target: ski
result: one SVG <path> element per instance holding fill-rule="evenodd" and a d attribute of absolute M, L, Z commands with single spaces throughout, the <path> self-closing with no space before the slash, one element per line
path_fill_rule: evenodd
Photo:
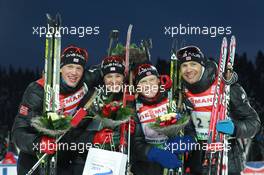
<path fill-rule="evenodd" d="M 146 40 L 142 40 L 141 42 L 141 46 L 144 48 L 145 52 L 146 55 L 149 62 L 151 61 L 151 57 L 150 50 L 152 47 L 152 39 L 150 38 Z"/>
<path fill-rule="evenodd" d="M 52 112 L 54 112 L 59 113 L 60 107 L 59 93 L 60 91 L 60 67 L 61 47 L 61 34 L 60 32 L 61 18 L 60 14 L 56 14 L 55 20 L 54 23 L 54 32 L 53 36 L 54 40 L 53 39 L 54 44 L 53 53 L 53 64 L 52 87 L 53 91 L 52 106 Z M 50 164 L 49 175 L 55 175 L 57 174 L 56 170 L 57 164 L 57 153 L 51 157 Z"/>
<path fill-rule="evenodd" d="M 217 84 L 215 88 L 215 92 L 214 97 L 210 123 L 209 127 L 208 136 L 207 149 L 205 155 L 205 159 L 203 165 L 204 170 L 203 174 L 216 175 L 228 175 L 228 143 L 227 136 L 221 133 L 216 132 L 216 128 L 215 127 L 218 120 L 222 120 L 227 119 L 229 106 L 230 98 L 230 85 L 234 79 L 237 79 L 236 75 L 232 74 L 232 72 L 234 61 L 236 44 L 236 40 L 234 36 L 232 36 L 231 39 L 228 52 L 228 57 L 227 54 L 227 47 L 228 45 L 227 40 L 224 36 L 222 43 L 221 48 L 220 60 L 219 58 L 217 77 Z"/>
<path fill-rule="evenodd" d="M 44 79 L 44 83 L 45 81 L 44 88 L 44 94 L 43 113 L 52 112 L 58 112 L 59 108 L 59 93 L 60 71 L 60 63 L 61 41 L 61 36 L 59 28 L 61 22 L 61 18 L 59 14 L 56 15 L 56 19 L 53 19 L 48 13 L 47 15 L 48 27 L 49 31 L 48 29 L 46 36 L 45 51 L 45 58 Z"/>
<path fill-rule="evenodd" d="M 49 28 L 53 26 L 53 22 L 52 18 L 48 13 L 47 16 L 47 23 L 48 29 L 46 34 L 45 49 L 45 58 L 44 77 L 44 83 L 45 81 L 44 88 L 44 98 L 43 109 L 43 113 L 45 113 L 52 110 L 51 107 L 51 101 L 53 92 L 52 91 L 52 71 L 53 63 L 52 65 L 53 49 L 53 37 L 52 30 Z"/>
<path fill-rule="evenodd" d="M 53 90 L 54 104 L 52 104 L 52 111 L 57 112 L 58 114 L 60 107 L 59 95 L 60 87 L 60 70 L 61 44 L 61 34 L 60 32 L 61 18 L 60 14 L 57 14 L 55 19 L 55 23 L 54 28 L 55 26 L 54 41 L 54 46 L 53 71 L 53 88 L 52 86 Z"/>
<path fill-rule="evenodd" d="M 60 65 L 61 43 L 61 36 L 60 32 L 61 18 L 59 13 L 56 16 L 54 20 L 50 14 L 46 14 L 47 20 L 47 29 L 45 45 L 45 56 L 44 79 L 44 91 L 43 112 L 44 116 L 49 112 L 54 112 L 58 113 L 60 108 L 59 94 L 60 86 Z M 56 175 L 56 166 L 57 154 L 51 157 L 50 163 L 48 158 L 43 159 L 41 163 L 40 174 L 43 175 L 49 174 L 50 175 Z"/>
<path fill-rule="evenodd" d="M 176 53 L 178 49 L 178 47 L 183 47 L 184 43 L 184 41 L 178 42 L 177 38 L 172 41 L 171 55 L 170 60 L 170 78 L 172 82 L 172 86 L 169 92 L 168 91 L 169 104 L 169 108 L 173 110 L 172 111 L 176 113 L 180 113 L 184 112 L 182 106 L 183 108 L 183 100 L 181 78 L 179 67 L 179 65 L 177 55 Z M 166 167 L 163 171 L 163 175 L 173 175 L 175 174 L 180 175 L 184 174 L 184 154 L 179 155 L 180 156 L 179 157 L 182 162 L 182 167 L 180 167 L 176 169 L 166 169 Z M 183 132 L 181 132 L 180 136 L 183 136 Z M 179 156 L 177 155 L 175 155 L 175 156 Z"/>
<path fill-rule="evenodd" d="M 171 87 L 169 92 L 168 93 L 169 104 L 169 108 L 173 110 L 173 112 L 177 112 L 176 100 L 175 99 L 176 90 L 178 82 L 177 77 L 179 70 L 178 72 L 177 64 L 177 62 L 178 64 L 176 55 L 177 47 L 177 39 L 173 39 L 172 44 L 171 52 L 170 63 L 170 78 L 172 82 L 172 87 Z M 172 169 L 164 168 L 163 171 L 163 175 L 172 175 L 176 173 L 176 170 Z M 175 156 L 177 156 L 176 154 Z"/>
<path fill-rule="evenodd" d="M 109 37 L 110 39 L 108 50 L 108 56 L 112 55 L 112 50 L 113 42 L 118 40 L 118 36 L 119 32 L 118 30 L 111 30 Z"/>
<path fill-rule="evenodd" d="M 129 56 L 130 48 L 131 36 L 133 25 L 130 24 L 128 28 L 127 35 L 126 45 L 125 50 L 125 77 L 129 77 Z M 123 107 L 126 107 L 126 100 L 127 102 L 126 94 L 127 89 L 125 86 L 123 93 Z"/>
<path fill-rule="evenodd" d="M 131 76 L 130 76 L 132 72 L 129 71 L 130 64 L 129 62 L 129 58 L 131 37 L 133 25 L 130 24 L 128 28 L 127 35 L 126 45 L 125 50 L 125 79 L 129 80 L 128 81 L 129 87 L 125 86 L 123 89 L 123 107 L 126 107 L 127 103 L 127 101 L 131 101 L 132 92 L 130 89 L 130 86 L 131 80 L 129 79 L 133 77 Z M 125 128 L 125 124 L 121 124 L 120 129 L 120 152 L 125 153 L 127 153 L 127 169 L 126 173 L 127 175 L 131 174 L 130 169 L 130 138 L 131 134 L 130 131 L 131 127 L 130 126 L 130 121 L 128 124 L 128 133 L 126 133 Z M 126 147 L 127 145 L 127 149 L 126 151 Z M 130 92 L 127 92 L 128 91 Z"/>
<path fill-rule="evenodd" d="M 221 161 L 218 162 L 220 166 L 218 166 L 218 174 L 224 175 L 228 175 L 228 137 L 225 135 L 223 134 L 222 134 L 221 141 L 223 144 L 223 149 L 222 153 L 218 154 L 221 156 Z M 230 84 L 232 84 L 228 82 L 232 80 L 232 77 L 230 77 L 230 79 L 225 80 L 224 95 L 223 94 L 224 98 L 222 108 L 224 109 L 220 110 L 220 120 L 229 119 L 229 113 L 228 113 L 230 98 Z M 231 74 L 232 72 L 234 61 L 235 55 L 236 41 L 235 36 L 232 36 L 231 39 L 229 49 L 229 53 L 227 61 L 227 65 L 226 74 Z"/>
<path fill-rule="evenodd" d="M 169 97 L 170 107 L 175 112 L 177 111 L 176 107 L 176 103 L 174 97 L 175 93 L 176 95 L 176 90 L 178 82 L 177 77 L 178 73 L 177 62 L 176 52 L 177 48 L 176 49 L 177 41 L 178 40 L 174 39 L 172 45 L 170 61 L 170 78 L 172 81 L 172 86 L 168 94 Z"/>
<path fill-rule="evenodd" d="M 217 78 L 217 82 L 213 99 L 213 103 L 211 115 L 210 119 L 210 123 L 208 133 L 207 149 L 205 153 L 205 158 L 203 164 L 203 173 L 206 174 L 212 175 L 216 174 L 217 170 L 217 166 L 218 158 L 217 154 L 212 152 L 212 148 L 214 152 L 215 150 L 216 152 L 215 148 L 219 148 L 219 135 L 216 136 L 216 123 L 219 119 L 219 112 L 222 99 L 223 87 L 223 81 L 222 77 L 225 71 L 226 60 L 227 56 L 227 40 L 225 36 L 222 41 L 221 48 L 220 56 L 218 65 Z"/>

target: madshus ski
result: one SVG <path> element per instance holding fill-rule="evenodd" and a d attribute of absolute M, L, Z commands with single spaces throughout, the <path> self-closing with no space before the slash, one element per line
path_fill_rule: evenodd
<path fill-rule="evenodd" d="M 203 164 L 203 175 L 228 175 L 228 143 L 227 136 L 216 131 L 216 124 L 218 120 L 222 120 L 227 119 L 228 114 L 228 110 L 230 98 L 230 85 L 233 78 L 226 80 L 225 77 L 226 74 L 231 73 L 234 61 L 235 53 L 236 41 L 234 36 L 231 37 L 228 58 L 227 55 L 228 45 L 226 37 L 223 38 L 221 48 L 220 56 L 218 64 L 217 79 L 217 83 L 215 88 L 215 92 L 213 100 L 213 104 L 210 121 L 209 129 L 208 134 L 207 149 L 205 153 L 205 158 Z"/>

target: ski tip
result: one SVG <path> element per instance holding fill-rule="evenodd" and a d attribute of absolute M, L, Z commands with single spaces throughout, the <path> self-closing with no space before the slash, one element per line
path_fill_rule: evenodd
<path fill-rule="evenodd" d="M 61 24 L 61 16 L 58 12 L 56 15 L 54 19 L 49 13 L 46 13 L 47 23 L 51 26 L 60 26 Z"/>
<path fill-rule="evenodd" d="M 46 13 L 47 20 L 47 24 L 50 26 L 54 26 L 54 22 L 55 24 L 53 17 L 48 13 Z"/>
<path fill-rule="evenodd" d="M 56 26 L 60 26 L 62 21 L 60 13 L 57 13 L 56 16 Z"/>
<path fill-rule="evenodd" d="M 173 38 L 171 47 L 171 51 L 172 55 L 174 53 L 176 53 L 177 49 L 178 42 L 177 38 Z"/>
<path fill-rule="evenodd" d="M 148 46 L 151 50 L 153 46 L 152 38 L 150 38 L 147 40 Z"/>
<path fill-rule="evenodd" d="M 236 39 L 234 35 L 232 35 L 230 43 L 230 47 L 231 45 L 236 46 Z"/>
<path fill-rule="evenodd" d="M 147 40 L 143 39 L 141 41 L 141 46 L 147 49 L 151 49 L 152 47 L 152 39 L 150 38 L 146 39 Z"/>
<path fill-rule="evenodd" d="M 132 24 L 129 24 L 129 30 L 132 30 L 133 26 Z"/>
<path fill-rule="evenodd" d="M 48 13 L 46 13 L 46 16 L 48 23 L 51 23 L 52 19 L 53 20 L 51 15 Z"/>
<path fill-rule="evenodd" d="M 223 37 L 222 44 L 224 47 L 227 47 L 227 38 L 225 37 Z"/>
<path fill-rule="evenodd" d="M 111 30 L 110 35 L 109 37 L 115 39 L 117 39 L 119 34 L 119 31 L 117 30 Z"/>

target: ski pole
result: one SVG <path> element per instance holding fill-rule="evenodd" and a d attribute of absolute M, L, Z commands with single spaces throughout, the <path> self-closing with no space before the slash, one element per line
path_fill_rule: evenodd
<path fill-rule="evenodd" d="M 42 164 L 42 162 L 48 155 L 46 152 L 37 162 L 28 172 L 26 175 L 30 175 L 37 169 L 40 164 L 41 162 Z M 65 132 L 65 133 L 60 136 L 55 142 L 57 144 L 66 133 L 69 129 Z"/>

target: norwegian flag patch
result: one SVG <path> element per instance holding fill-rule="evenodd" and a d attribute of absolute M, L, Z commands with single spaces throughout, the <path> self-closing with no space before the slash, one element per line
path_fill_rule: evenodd
<path fill-rule="evenodd" d="M 189 56 L 187 56 L 186 59 L 188 61 L 190 61 L 192 58 Z"/>
<path fill-rule="evenodd" d="M 150 71 L 146 73 L 147 76 L 152 75 L 152 73 Z"/>
<path fill-rule="evenodd" d="M 27 106 L 21 105 L 19 110 L 19 114 L 26 116 L 28 115 L 28 112 L 29 108 Z"/>
<path fill-rule="evenodd" d="M 110 70 L 111 71 L 115 71 L 117 69 L 115 67 L 111 67 Z"/>

